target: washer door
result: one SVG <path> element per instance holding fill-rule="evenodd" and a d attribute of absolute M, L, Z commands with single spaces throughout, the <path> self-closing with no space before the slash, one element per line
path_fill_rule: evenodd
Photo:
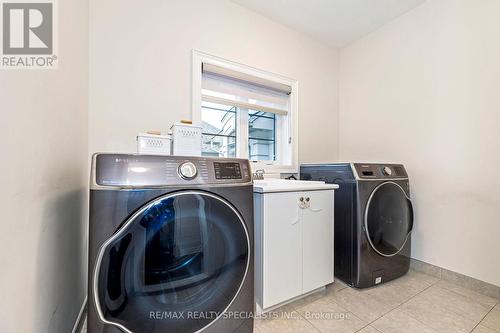
<path fill-rule="evenodd" d="M 410 200 L 401 186 L 393 182 L 386 182 L 377 186 L 371 194 L 368 201 L 365 212 L 365 229 L 368 240 L 371 246 L 378 254 L 388 257 L 396 255 L 402 250 L 410 235 L 413 228 L 413 208 Z"/>
<path fill-rule="evenodd" d="M 128 219 L 118 231 L 100 249 L 94 273 L 94 300 L 101 320 L 126 332 L 197 332 L 214 322 L 227 310 L 239 292 L 246 276 L 250 260 L 250 240 L 244 221 L 232 205 L 220 197 L 203 191 L 185 191 L 165 195 L 145 206 Z"/>

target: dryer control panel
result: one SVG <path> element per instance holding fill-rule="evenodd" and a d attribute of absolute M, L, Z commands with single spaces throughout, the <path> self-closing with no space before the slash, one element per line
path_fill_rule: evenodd
<path fill-rule="evenodd" d="M 116 154 L 94 154 L 92 165 L 92 178 L 91 187 L 121 187 L 125 188 L 144 187 L 158 187 L 184 185 L 208 185 L 239 184 L 252 183 L 249 161 L 244 159 L 208 158 L 202 157 L 163 156 Z"/>
<path fill-rule="evenodd" d="M 361 179 L 400 179 L 409 178 L 403 165 L 399 164 L 377 164 L 369 163 L 365 164 L 361 163 L 354 163 L 353 166 L 358 178 Z"/>

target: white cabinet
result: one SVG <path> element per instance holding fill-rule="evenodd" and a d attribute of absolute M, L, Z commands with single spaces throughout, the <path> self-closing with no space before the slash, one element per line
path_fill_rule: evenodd
<path fill-rule="evenodd" d="M 292 299 L 333 282 L 333 207 L 334 193 L 333 189 L 293 192 L 261 193 L 254 193 L 255 211 L 255 273 L 256 301 L 261 310 L 265 310 L 274 306 Z"/>

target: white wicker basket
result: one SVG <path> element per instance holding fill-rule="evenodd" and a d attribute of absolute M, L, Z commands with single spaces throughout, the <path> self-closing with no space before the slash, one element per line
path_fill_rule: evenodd
<path fill-rule="evenodd" d="M 142 133 L 137 136 L 137 151 L 139 154 L 162 155 L 171 155 L 171 139 L 170 135 L 158 135 L 146 133 Z"/>

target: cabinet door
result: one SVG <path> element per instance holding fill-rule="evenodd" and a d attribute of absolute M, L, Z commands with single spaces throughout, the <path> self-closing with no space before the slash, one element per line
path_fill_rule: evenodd
<path fill-rule="evenodd" d="M 298 193 L 288 192 L 286 193 L 270 193 L 264 195 L 264 205 L 263 256 L 263 308 L 267 308 L 300 295 L 302 290 L 301 235 L 301 227 L 298 204 Z"/>
<path fill-rule="evenodd" d="M 333 250 L 333 229 L 334 217 L 333 213 L 334 195 L 334 190 L 327 190 L 325 191 L 312 191 L 304 193 L 304 197 L 309 199 L 309 208 L 302 210 L 303 248 L 303 292 L 305 293 L 321 287 L 333 282 L 334 265 Z"/>

